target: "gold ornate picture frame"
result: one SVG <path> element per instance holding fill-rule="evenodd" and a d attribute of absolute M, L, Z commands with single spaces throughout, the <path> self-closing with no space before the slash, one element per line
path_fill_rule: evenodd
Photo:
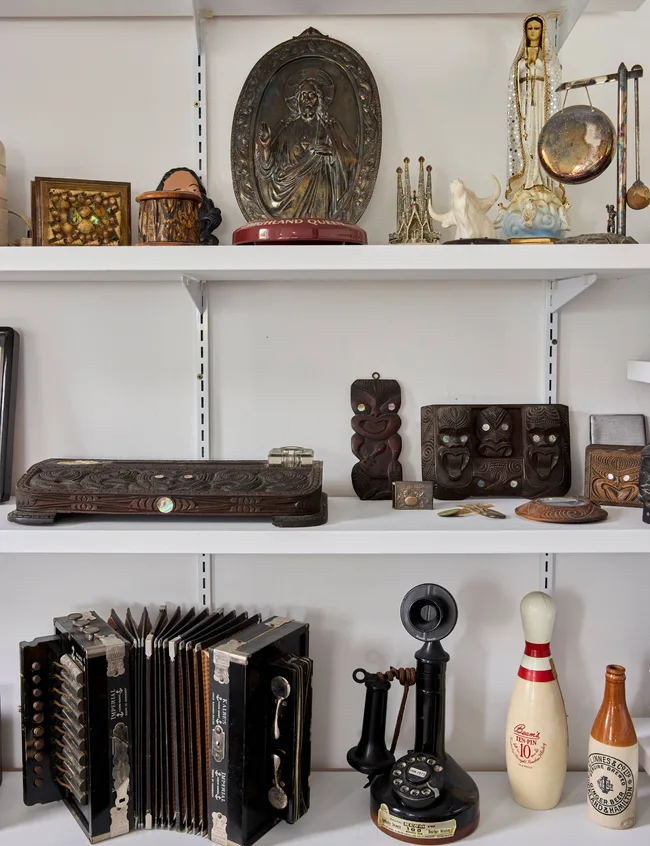
<path fill-rule="evenodd" d="M 108 181 L 37 177 L 32 183 L 33 245 L 38 246 L 126 246 L 131 244 L 131 183 Z"/>

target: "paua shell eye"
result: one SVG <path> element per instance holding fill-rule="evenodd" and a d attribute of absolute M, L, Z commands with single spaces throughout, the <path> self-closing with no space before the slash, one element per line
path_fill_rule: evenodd
<path fill-rule="evenodd" d="M 623 476 L 623 481 L 627 482 L 630 481 L 630 475 L 627 475 L 627 474 Z"/>
<path fill-rule="evenodd" d="M 488 423 L 484 423 L 481 428 L 482 428 L 483 431 L 488 431 L 490 430 L 490 426 Z"/>
<path fill-rule="evenodd" d="M 503 431 L 508 431 L 509 429 L 509 424 L 505 423 L 501 425 L 502 432 Z"/>
<path fill-rule="evenodd" d="M 460 439 L 460 440 L 462 444 L 466 444 L 468 440 L 468 436 L 466 435 L 462 435 Z"/>
<path fill-rule="evenodd" d="M 360 412 L 362 412 L 366 410 L 366 407 L 364 403 L 359 403 L 357 406 L 357 410 Z"/>
<path fill-rule="evenodd" d="M 396 407 L 395 403 L 392 402 L 388 404 L 388 410 L 391 411 L 395 411 Z"/>
<path fill-rule="evenodd" d="M 613 481 L 614 479 L 614 475 L 611 473 L 610 472 L 607 476 L 608 480 Z"/>
<path fill-rule="evenodd" d="M 532 436 L 532 439 L 534 443 L 538 443 L 542 440 L 541 439 L 540 435 L 536 434 Z"/>
<path fill-rule="evenodd" d="M 552 434 L 550 436 L 549 434 L 548 440 L 550 443 L 554 443 L 558 440 L 557 439 L 556 435 Z"/>
<path fill-rule="evenodd" d="M 448 435 L 443 435 L 442 438 L 443 443 L 448 444 L 450 441 L 450 436 Z"/>

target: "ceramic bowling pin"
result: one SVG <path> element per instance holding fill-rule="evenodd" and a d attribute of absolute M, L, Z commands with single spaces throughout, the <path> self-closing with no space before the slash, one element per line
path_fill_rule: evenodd
<path fill-rule="evenodd" d="M 553 808 L 560 800 L 566 773 L 568 745 L 567 722 L 564 703 L 551 657 L 550 642 L 556 614 L 554 599 L 542 592 L 531 592 L 524 597 L 521 604 L 521 614 L 525 639 L 525 648 L 511 700 L 507 719 L 506 736 L 506 758 L 508 775 L 514 799 L 525 808 L 540 810 Z"/>
<path fill-rule="evenodd" d="M 625 669 L 617 665 L 609 665 L 606 669 L 605 689 L 603 701 L 592 728 L 589 742 L 588 759 L 588 809 L 590 818 L 602 826 L 615 829 L 627 829 L 635 825 L 638 766 L 638 747 L 635 729 L 626 704 L 625 687 Z"/>

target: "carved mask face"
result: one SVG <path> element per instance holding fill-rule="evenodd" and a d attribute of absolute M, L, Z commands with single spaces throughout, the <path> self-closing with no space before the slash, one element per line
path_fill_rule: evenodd
<path fill-rule="evenodd" d="M 477 450 L 480 456 L 494 458 L 501 457 L 510 457 L 513 453 L 512 441 L 513 429 L 512 419 L 508 411 L 500 407 L 492 406 L 478 411 L 476 422 L 476 435 L 478 443 Z"/>
<path fill-rule="evenodd" d="M 640 460 L 639 454 L 613 453 L 604 451 L 593 454 L 591 464 L 592 471 L 591 488 L 590 494 L 599 502 L 605 501 L 614 504 L 628 504 L 636 502 L 638 495 Z"/>
<path fill-rule="evenodd" d="M 360 436 L 373 440 L 386 440 L 396 434 L 402 424 L 398 414 L 401 403 L 401 393 L 398 381 L 386 379 L 370 379 L 368 380 L 356 380 L 351 386 L 351 405 L 354 415 L 351 421 L 352 428 Z"/>
<path fill-rule="evenodd" d="M 552 406 L 531 406 L 524 409 L 525 451 L 526 463 L 533 475 L 543 482 L 548 482 L 552 474 L 560 462 L 563 437 L 562 423 L 558 410 Z"/>
<path fill-rule="evenodd" d="M 470 464 L 470 448 L 471 420 L 469 408 L 461 406 L 450 406 L 438 408 L 437 431 L 437 448 L 439 465 L 452 483 L 459 486 L 469 484 L 472 477 L 472 468 Z"/>

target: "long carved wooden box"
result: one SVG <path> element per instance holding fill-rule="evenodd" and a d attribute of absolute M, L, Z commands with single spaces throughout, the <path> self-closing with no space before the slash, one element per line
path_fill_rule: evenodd
<path fill-rule="evenodd" d="M 8 514 L 9 521 L 31 525 L 48 524 L 61 514 L 92 515 L 133 515 L 228 517 L 271 517 L 274 525 L 284 527 L 321 525 L 327 521 L 327 497 L 322 491 L 322 462 L 293 456 L 278 456 L 279 449 L 274 460 L 272 451 L 268 461 L 146 461 L 50 459 L 32 466 L 18 482 L 16 490 L 16 510 Z"/>
<path fill-rule="evenodd" d="M 434 497 L 441 499 L 461 499 L 473 496 L 505 496 L 516 497 L 561 496 L 567 493 L 571 484 L 569 413 L 565 405 L 550 404 L 546 405 L 430 405 L 422 408 L 422 479 L 434 483 Z"/>

